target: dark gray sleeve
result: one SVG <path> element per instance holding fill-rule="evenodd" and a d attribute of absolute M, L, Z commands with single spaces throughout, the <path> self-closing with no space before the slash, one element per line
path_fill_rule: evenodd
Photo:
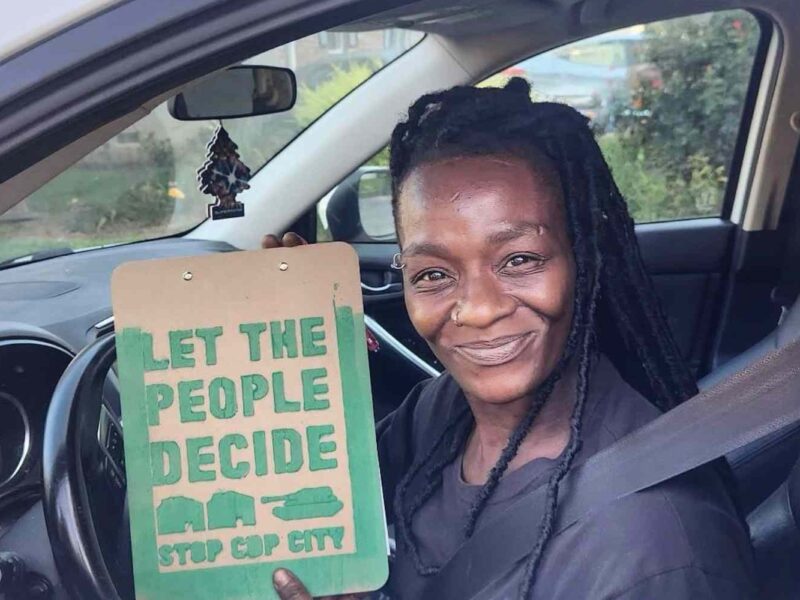
<path fill-rule="evenodd" d="M 672 570 L 652 576 L 637 582 L 622 593 L 611 596 L 606 600 L 748 600 L 755 597 L 754 592 L 741 585 L 741 581 L 733 581 L 722 577 L 707 573 L 697 567 L 689 566 Z"/>

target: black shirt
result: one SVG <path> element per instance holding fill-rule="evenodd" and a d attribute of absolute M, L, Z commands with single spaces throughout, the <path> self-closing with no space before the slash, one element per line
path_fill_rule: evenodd
<path fill-rule="evenodd" d="M 748 535 L 715 468 L 701 468 L 644 491 L 625 497 L 586 517 L 550 539 L 536 576 L 533 597 L 550 600 L 598 599 L 651 600 L 710 599 L 740 599 L 755 597 L 754 571 Z M 444 425 L 465 412 L 466 400 L 452 377 L 446 374 L 418 385 L 400 408 L 379 424 L 379 448 L 385 495 L 390 517 L 397 484 L 414 459 L 430 449 L 432 444 L 444 434 Z M 582 432 L 583 444 L 574 464 L 580 464 L 593 454 L 659 415 L 659 411 L 623 381 L 609 360 L 601 357 L 593 368 Z M 468 485 L 461 477 L 461 455 L 442 471 L 442 485 L 416 513 L 411 523 L 424 563 L 440 565 L 447 561 L 464 541 L 463 531 L 469 509 L 480 486 Z M 481 515 L 477 527 L 495 517 L 519 497 L 543 485 L 559 459 L 540 458 L 530 462 L 504 476 Z M 406 567 L 393 569 L 390 581 L 394 598 L 417 598 L 427 581 L 409 562 L 408 550 L 399 540 L 396 560 Z M 492 600 L 518 597 L 524 563 L 510 564 L 505 572 L 496 574 L 474 598 Z"/>

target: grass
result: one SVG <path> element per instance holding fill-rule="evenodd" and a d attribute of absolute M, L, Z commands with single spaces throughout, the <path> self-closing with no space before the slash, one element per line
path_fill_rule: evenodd
<path fill-rule="evenodd" d="M 124 243 L 159 236 L 165 234 L 164 228 L 160 228 L 156 231 L 139 230 L 133 231 L 112 231 L 95 234 L 81 234 L 70 232 L 59 232 L 51 228 L 45 228 L 35 221 L 27 221 L 15 223 L 0 223 L 0 261 L 6 260 L 44 250 L 66 247 L 77 249 L 116 243 Z"/>
<path fill-rule="evenodd" d="M 123 192 L 150 178 L 152 174 L 142 167 L 132 168 L 114 168 L 74 167 L 67 170 L 27 198 L 28 207 L 34 212 L 52 215 L 67 212 L 73 203 L 78 202 L 94 205 L 113 201 Z"/>

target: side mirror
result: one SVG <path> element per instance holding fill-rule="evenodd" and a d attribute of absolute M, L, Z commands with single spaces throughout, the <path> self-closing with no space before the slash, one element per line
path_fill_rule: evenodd
<path fill-rule="evenodd" d="M 396 242 L 396 236 L 391 204 L 391 178 L 388 167 L 380 166 L 366 166 L 358 169 L 337 186 L 329 198 L 324 210 L 328 228 L 333 240 L 353 242 Z"/>
<path fill-rule="evenodd" d="M 296 99 L 297 87 L 294 73 L 288 69 L 276 67 L 250 66 L 234 66 L 198 81 L 169 100 L 168 109 L 171 115 L 178 120 L 193 120 L 226 119 L 268 114 L 286 111 L 293 107 Z"/>

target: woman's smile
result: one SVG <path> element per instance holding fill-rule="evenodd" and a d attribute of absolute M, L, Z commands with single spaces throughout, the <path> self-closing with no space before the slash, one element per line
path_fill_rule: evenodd
<path fill-rule="evenodd" d="M 504 336 L 491 339 L 479 340 L 454 345 L 453 350 L 461 357 L 479 366 L 498 366 L 512 361 L 521 355 L 536 336 L 534 331 Z"/>

